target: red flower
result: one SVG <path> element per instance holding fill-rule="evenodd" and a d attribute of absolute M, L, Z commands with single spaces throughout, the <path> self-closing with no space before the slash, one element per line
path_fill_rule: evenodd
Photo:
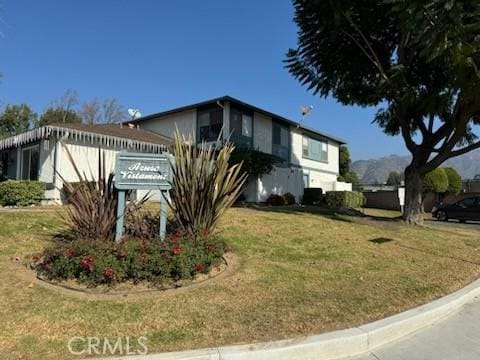
<path fill-rule="evenodd" d="M 92 257 L 88 257 L 90 258 L 83 258 L 80 262 L 80 264 L 83 270 L 89 270 L 90 272 L 93 271 L 94 258 Z"/>
<path fill-rule="evenodd" d="M 176 255 L 180 254 L 182 252 L 182 248 L 178 245 L 176 245 L 172 248 L 172 252 Z"/>
<path fill-rule="evenodd" d="M 199 272 L 204 272 L 205 270 L 205 266 L 202 264 L 197 264 L 196 267 L 196 271 Z"/>
<path fill-rule="evenodd" d="M 66 249 L 66 253 L 68 257 L 72 257 L 74 253 L 74 252 L 73 248 L 70 247 Z"/>
<path fill-rule="evenodd" d="M 32 261 L 34 262 L 38 262 L 40 259 L 40 257 L 36 255 L 32 256 Z"/>
<path fill-rule="evenodd" d="M 204 229 L 202 233 L 204 237 L 208 237 L 210 234 L 210 233 L 209 229 Z"/>
<path fill-rule="evenodd" d="M 113 269 L 109 267 L 104 270 L 104 274 L 105 278 L 110 279 L 112 279 L 113 278 L 115 274 Z"/>
<path fill-rule="evenodd" d="M 212 252 L 216 250 L 216 246 L 211 244 L 207 245 L 207 250 L 208 252 Z"/>
<path fill-rule="evenodd" d="M 144 262 L 146 258 L 145 253 L 141 252 L 143 253 L 140 253 L 139 257 L 142 263 L 143 262 Z"/>

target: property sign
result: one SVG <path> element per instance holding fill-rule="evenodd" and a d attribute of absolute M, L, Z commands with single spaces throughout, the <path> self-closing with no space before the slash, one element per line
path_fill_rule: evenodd
<path fill-rule="evenodd" d="M 137 153 L 120 152 L 117 156 L 115 171 L 115 188 L 122 190 L 134 189 L 153 190 L 161 190 L 165 191 L 170 189 L 171 170 L 167 154 L 159 154 Z"/>
<path fill-rule="evenodd" d="M 116 236 L 116 241 L 119 242 L 123 234 L 123 230 L 126 194 L 126 190 L 160 190 L 160 228 L 159 236 L 163 240 L 165 236 L 166 227 L 167 207 L 166 200 L 168 196 L 168 191 L 171 187 L 170 183 L 172 175 L 168 154 L 157 154 L 139 153 L 119 152 L 116 159 L 115 174 L 115 186 L 118 190 Z"/>

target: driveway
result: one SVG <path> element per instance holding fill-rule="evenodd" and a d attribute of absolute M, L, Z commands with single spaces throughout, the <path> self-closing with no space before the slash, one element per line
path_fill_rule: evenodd
<path fill-rule="evenodd" d="M 441 227 L 460 228 L 474 230 L 480 230 L 480 222 L 476 221 L 470 221 L 465 223 L 461 223 L 457 220 L 450 220 L 445 222 L 432 219 L 425 219 L 425 225 L 432 227 Z"/>
<path fill-rule="evenodd" d="M 480 299 L 476 298 L 473 302 L 466 305 L 457 313 L 450 317 L 434 325 L 420 331 L 409 337 L 389 345 L 374 350 L 362 356 L 345 359 L 343 360 L 476 360 L 480 359 Z"/>

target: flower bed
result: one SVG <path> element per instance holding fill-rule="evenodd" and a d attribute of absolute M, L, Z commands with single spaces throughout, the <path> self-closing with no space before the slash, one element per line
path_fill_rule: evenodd
<path fill-rule="evenodd" d="M 30 265 L 40 278 L 57 281 L 75 280 L 79 283 L 92 287 L 100 285 L 112 285 L 129 281 L 134 283 L 147 282 L 157 285 L 169 283 L 185 279 L 191 279 L 197 274 L 206 274 L 214 267 L 222 263 L 224 254 L 226 250 L 226 244 L 217 237 L 206 234 L 192 238 L 179 233 L 173 233 L 163 241 L 156 239 L 150 240 L 130 238 L 124 240 L 117 244 L 110 242 L 80 240 L 66 241 L 59 241 L 47 248 L 40 254 L 32 256 Z"/>

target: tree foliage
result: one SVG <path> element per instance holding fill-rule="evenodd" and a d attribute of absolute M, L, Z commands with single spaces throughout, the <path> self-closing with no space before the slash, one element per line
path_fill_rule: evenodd
<path fill-rule="evenodd" d="M 445 169 L 440 167 L 435 169 L 428 173 L 426 175 L 423 181 L 423 189 L 424 193 L 433 193 L 438 194 L 447 192 L 449 185 L 448 177 Z"/>
<path fill-rule="evenodd" d="M 15 135 L 24 132 L 35 126 L 37 116 L 28 105 L 24 104 L 19 105 L 7 105 L 4 111 L 0 115 L 0 137 L 6 137 Z"/>
<path fill-rule="evenodd" d="M 390 186 L 400 186 L 403 179 L 403 175 L 399 172 L 393 171 L 391 172 L 390 172 L 387 179 L 386 184 Z"/>
<path fill-rule="evenodd" d="M 353 186 L 357 186 L 360 182 L 356 173 L 350 170 L 351 163 L 351 159 L 349 150 L 347 146 L 343 145 L 339 149 L 339 172 L 338 181 L 343 181 L 348 183 L 352 183 Z"/>
<path fill-rule="evenodd" d="M 121 122 L 126 120 L 126 112 L 124 108 L 117 99 L 113 98 L 108 98 L 101 101 L 97 98 L 94 98 L 93 100 L 83 103 L 79 111 L 79 115 L 84 123 L 89 124 L 110 123 Z"/>
<path fill-rule="evenodd" d="M 447 193 L 453 195 L 458 195 L 462 189 L 462 181 L 461 177 L 455 169 L 450 167 L 444 167 L 444 170 L 447 176 L 448 180 L 448 186 Z"/>
<path fill-rule="evenodd" d="M 39 127 L 48 125 L 64 123 L 82 123 L 81 119 L 77 113 L 73 110 L 68 110 L 60 108 L 48 108 L 41 116 L 38 122 Z"/>
<path fill-rule="evenodd" d="M 280 159 L 273 155 L 262 152 L 258 150 L 240 147 L 236 147 L 232 152 L 229 161 L 230 165 L 233 165 L 242 163 L 242 170 L 250 176 L 254 178 L 260 178 L 265 175 L 270 174 L 274 166 Z"/>
<path fill-rule="evenodd" d="M 421 184 L 424 176 L 450 158 L 480 147 L 474 127 L 480 123 L 480 93 L 478 89 L 480 71 L 480 2 L 473 0 L 454 1 L 434 0 L 426 2 L 414 0 L 345 0 L 333 1 L 311 0 L 294 0 L 295 21 L 299 28 L 298 46 L 288 51 L 286 65 L 291 74 L 310 90 L 323 97 L 332 96 L 345 105 L 373 106 L 384 105 L 373 119 L 388 135 L 401 135 L 412 156 L 412 161 L 405 171 L 406 189 L 406 199 L 405 216 L 408 221 L 421 222 Z"/>
<path fill-rule="evenodd" d="M 339 170 L 340 176 L 344 176 L 346 174 L 350 171 L 351 162 L 351 158 L 349 150 L 347 146 L 343 145 L 339 147 Z"/>

